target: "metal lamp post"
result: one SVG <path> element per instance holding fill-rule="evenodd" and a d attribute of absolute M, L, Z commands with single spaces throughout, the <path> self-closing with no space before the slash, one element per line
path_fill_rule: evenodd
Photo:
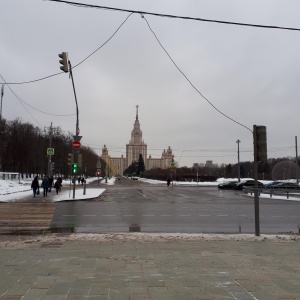
<path fill-rule="evenodd" d="M 236 142 L 238 145 L 238 182 L 240 182 L 240 156 L 239 143 L 242 142 L 238 139 Z"/>

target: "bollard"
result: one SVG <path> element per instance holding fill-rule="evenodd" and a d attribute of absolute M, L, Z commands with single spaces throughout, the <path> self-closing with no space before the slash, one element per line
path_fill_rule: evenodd
<path fill-rule="evenodd" d="M 270 198 L 272 198 L 272 193 L 273 193 L 271 189 L 270 191 Z"/>
<path fill-rule="evenodd" d="M 84 184 L 83 195 L 86 195 L 86 180 L 84 180 Z"/>
<path fill-rule="evenodd" d="M 287 191 L 287 199 L 289 199 L 289 191 Z"/>
<path fill-rule="evenodd" d="M 241 233 L 241 226 L 239 226 L 239 233 Z"/>

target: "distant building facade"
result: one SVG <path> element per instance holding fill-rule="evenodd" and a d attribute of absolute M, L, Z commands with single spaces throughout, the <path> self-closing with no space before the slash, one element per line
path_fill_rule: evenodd
<path fill-rule="evenodd" d="M 126 157 L 123 156 L 119 157 L 111 157 L 108 152 L 106 145 L 102 148 L 102 153 L 101 157 L 106 163 L 109 167 L 111 174 L 116 175 L 123 175 L 124 170 L 126 170 L 133 162 L 137 162 L 141 153 L 144 160 L 145 169 L 148 170 L 155 168 L 168 169 L 170 166 L 171 161 L 174 157 L 172 153 L 172 150 L 169 145 L 168 149 L 163 151 L 161 158 L 152 158 L 151 155 L 147 158 L 147 144 L 143 141 L 142 136 L 142 131 L 140 128 L 140 123 L 138 117 L 138 104 L 136 107 L 136 118 L 134 124 L 133 130 L 131 132 L 131 138 L 126 146 Z"/>

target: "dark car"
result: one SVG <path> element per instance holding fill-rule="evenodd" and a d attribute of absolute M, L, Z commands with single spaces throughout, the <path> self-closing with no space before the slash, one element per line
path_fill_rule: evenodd
<path fill-rule="evenodd" d="M 235 181 L 231 181 L 229 182 L 224 182 L 218 185 L 218 188 L 221 189 L 234 189 L 236 184 L 239 182 Z"/>
<path fill-rule="evenodd" d="M 300 189 L 300 186 L 298 184 L 289 182 L 281 182 L 275 185 L 271 186 L 272 189 Z"/>
<path fill-rule="evenodd" d="M 271 182 L 265 185 L 265 188 L 275 188 L 276 185 L 283 183 L 284 182 L 278 181 L 274 181 L 272 182 Z"/>
<path fill-rule="evenodd" d="M 242 182 L 241 182 L 235 185 L 235 189 L 240 190 L 241 190 L 248 187 L 254 187 L 255 185 L 255 181 L 253 180 L 247 180 Z M 264 186 L 264 184 L 262 182 L 258 181 L 257 182 L 259 188 L 263 188 Z"/>

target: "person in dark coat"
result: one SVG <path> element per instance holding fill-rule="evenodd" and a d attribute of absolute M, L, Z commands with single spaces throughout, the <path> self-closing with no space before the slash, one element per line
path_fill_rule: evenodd
<path fill-rule="evenodd" d="M 62 183 L 62 178 L 60 177 L 58 177 L 57 180 L 59 182 L 60 186 L 59 191 L 61 191 Z"/>
<path fill-rule="evenodd" d="M 41 185 L 43 188 L 43 195 L 44 197 L 47 196 L 48 191 L 49 187 L 49 181 L 47 176 L 44 176 L 44 178 Z"/>
<path fill-rule="evenodd" d="M 171 181 L 169 177 L 167 180 L 167 185 L 169 188 L 170 184 Z"/>
<path fill-rule="evenodd" d="M 85 180 L 83 176 L 81 179 L 82 186 L 83 185 Z"/>
<path fill-rule="evenodd" d="M 31 187 L 33 190 L 33 196 L 36 197 L 37 193 L 38 190 L 39 192 L 39 187 L 38 176 L 34 177 L 34 178 L 32 182 Z"/>
<path fill-rule="evenodd" d="M 56 190 L 56 191 L 57 196 L 61 188 L 61 184 L 59 180 L 56 180 L 55 184 L 54 185 L 54 186 Z"/>
<path fill-rule="evenodd" d="M 49 178 L 49 192 L 51 192 L 51 189 L 53 185 L 53 178 L 51 175 Z"/>

